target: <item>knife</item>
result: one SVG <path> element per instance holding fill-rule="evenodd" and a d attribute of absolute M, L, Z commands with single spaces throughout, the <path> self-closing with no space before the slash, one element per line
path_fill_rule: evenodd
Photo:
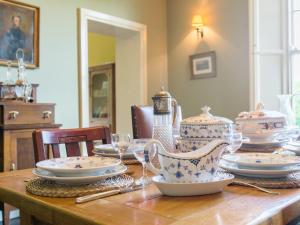
<path fill-rule="evenodd" d="M 119 194 L 135 191 L 140 189 L 144 186 L 140 185 L 133 185 L 135 186 L 124 188 L 116 189 L 108 191 L 97 193 L 80 197 L 78 197 L 75 199 L 75 203 L 79 203 L 77 204 L 88 202 L 94 200 Z"/>

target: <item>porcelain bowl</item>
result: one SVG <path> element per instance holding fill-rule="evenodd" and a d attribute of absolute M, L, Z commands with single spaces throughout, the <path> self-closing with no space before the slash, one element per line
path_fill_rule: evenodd
<path fill-rule="evenodd" d="M 285 118 L 271 118 L 269 119 L 255 119 L 249 120 L 237 120 L 236 123 L 239 129 L 244 133 L 257 133 L 262 132 L 260 133 L 268 132 L 270 133 L 274 131 L 275 132 L 281 131 L 285 129 L 286 125 L 286 123 Z"/>
<path fill-rule="evenodd" d="M 258 131 L 254 133 L 247 133 L 243 132 L 243 137 L 251 139 L 249 140 L 251 141 L 258 142 L 273 141 L 282 133 L 279 131 Z"/>

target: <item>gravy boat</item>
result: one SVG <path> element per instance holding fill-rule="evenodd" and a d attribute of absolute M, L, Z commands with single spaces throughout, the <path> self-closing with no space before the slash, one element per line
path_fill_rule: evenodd
<path fill-rule="evenodd" d="M 221 155 L 225 149 L 225 147 L 229 145 L 226 141 L 218 139 L 213 141 L 197 150 L 191 152 L 183 153 L 171 153 L 165 150 L 163 146 L 159 141 L 155 140 L 148 142 L 145 146 L 144 151 L 144 155 L 147 168 L 152 172 L 157 175 L 162 175 L 166 181 L 174 183 L 183 183 L 204 182 L 208 182 L 212 180 L 214 176 L 218 169 L 218 165 L 219 161 Z M 151 161 L 151 157 L 150 151 L 155 150 L 151 147 L 156 147 L 157 150 L 159 163 L 161 168 L 159 169 L 154 166 Z"/>

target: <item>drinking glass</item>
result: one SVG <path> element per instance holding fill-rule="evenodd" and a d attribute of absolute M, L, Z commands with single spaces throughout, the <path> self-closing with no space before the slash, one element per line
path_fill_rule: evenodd
<path fill-rule="evenodd" d="M 113 148 L 119 153 L 121 162 L 122 162 L 123 156 L 128 149 L 131 142 L 131 138 L 129 134 L 112 134 L 111 136 L 111 140 Z"/>
<path fill-rule="evenodd" d="M 229 146 L 225 149 L 227 150 L 232 154 L 238 150 L 242 145 L 243 138 L 242 133 L 238 131 L 235 125 L 232 125 L 229 129 L 228 131 L 223 133 L 223 139 L 229 143 Z"/>
<path fill-rule="evenodd" d="M 133 144 L 132 146 L 134 155 L 136 158 L 142 165 L 143 170 L 142 177 L 138 179 L 138 182 L 144 186 L 150 183 L 150 181 L 147 176 L 147 172 L 145 159 L 144 154 L 145 145 L 150 141 L 153 139 L 135 139 L 133 140 Z M 149 149 L 150 154 L 149 156 L 151 161 L 155 156 L 156 152 L 156 146 L 152 145 L 150 151 Z"/>

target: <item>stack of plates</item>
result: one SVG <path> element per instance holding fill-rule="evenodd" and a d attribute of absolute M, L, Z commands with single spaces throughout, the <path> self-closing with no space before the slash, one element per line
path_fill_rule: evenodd
<path fill-rule="evenodd" d="M 54 181 L 58 183 L 67 184 L 85 184 L 95 182 L 103 179 L 121 174 L 126 172 L 127 168 L 126 166 L 122 165 L 120 160 L 116 158 L 92 157 L 69 157 L 65 158 L 59 158 L 41 161 L 36 164 L 37 168 L 33 170 L 33 174 L 41 178 Z"/>
<path fill-rule="evenodd" d="M 293 152 L 297 154 L 295 155 L 300 155 L 300 142 L 298 141 L 295 141 L 287 143 L 284 147 L 285 150 L 288 150 Z"/>
<path fill-rule="evenodd" d="M 96 156 L 102 156 L 109 157 L 118 158 L 120 157 L 119 153 L 115 150 L 111 144 L 98 144 L 100 145 L 95 145 L 93 152 Z M 133 153 L 133 148 L 129 148 L 124 154 L 122 157 L 124 159 L 135 159 L 135 157 Z"/>
<path fill-rule="evenodd" d="M 259 141 L 253 141 L 249 139 L 244 139 L 243 142 L 242 146 L 240 149 L 241 151 L 256 152 L 273 152 L 276 150 L 277 150 L 283 146 L 288 140 L 286 139 L 276 139 L 268 141 L 263 141 L 265 140 Z"/>
<path fill-rule="evenodd" d="M 284 177 L 294 172 L 300 171 L 300 157 L 296 156 L 285 155 L 266 153 L 236 153 L 234 154 L 229 154 L 223 156 L 220 162 L 220 167 L 234 174 L 251 177 L 274 178 Z"/>

